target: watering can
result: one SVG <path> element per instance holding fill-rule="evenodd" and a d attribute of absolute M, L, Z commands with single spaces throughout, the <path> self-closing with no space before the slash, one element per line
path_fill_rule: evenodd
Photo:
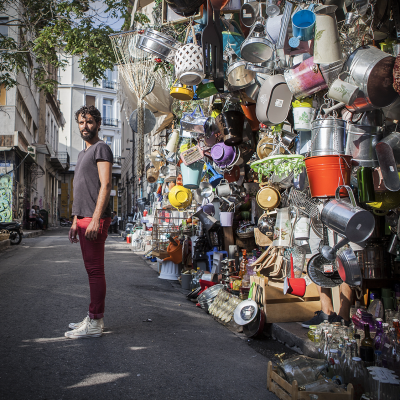
<path fill-rule="evenodd" d="M 223 178 L 223 176 L 215 171 L 215 170 L 211 165 L 210 163 L 206 163 L 207 171 L 209 173 L 212 175 L 209 179 L 209 183 L 211 184 L 213 188 L 216 188 L 220 182 Z"/>
<path fill-rule="evenodd" d="M 169 244 L 167 250 L 169 256 L 162 261 L 171 261 L 175 263 L 176 264 L 178 264 L 182 262 L 182 245 L 178 239 L 178 237 L 175 237 Z"/>
<path fill-rule="evenodd" d="M 321 219 L 322 223 L 335 232 L 345 237 L 333 247 L 326 245 L 322 247 L 321 252 L 324 257 L 329 260 L 335 260 L 337 250 L 350 242 L 359 243 L 365 241 L 372 233 L 375 227 L 375 220 L 373 214 L 366 210 L 357 206 L 355 200 L 353 192 L 349 186 L 345 185 L 337 187 L 335 195 L 335 199 L 328 202 L 324 207 L 321 213 Z M 344 187 L 349 195 L 350 203 L 340 199 L 340 191 Z"/>

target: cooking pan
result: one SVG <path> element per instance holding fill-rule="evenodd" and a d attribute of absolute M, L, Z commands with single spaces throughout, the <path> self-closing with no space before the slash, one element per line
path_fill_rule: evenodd
<path fill-rule="evenodd" d="M 257 285 L 256 295 L 255 296 L 255 300 L 258 306 L 257 316 L 248 324 L 243 326 L 243 330 L 244 334 L 248 337 L 256 337 L 260 335 L 263 331 L 265 322 L 265 316 L 264 311 L 262 308 L 263 290 L 260 285 Z"/>
<path fill-rule="evenodd" d="M 337 253 L 336 262 L 336 266 L 338 270 L 340 276 L 342 280 L 350 286 L 360 286 L 362 283 L 362 275 L 360 267 L 358 263 L 357 257 L 351 248 L 347 247 L 348 248 L 341 248 Z"/>

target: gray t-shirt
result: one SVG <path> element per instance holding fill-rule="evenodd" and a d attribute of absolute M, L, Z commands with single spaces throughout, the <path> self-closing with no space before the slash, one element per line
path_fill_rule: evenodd
<path fill-rule="evenodd" d="M 113 164 L 113 155 L 109 146 L 104 141 L 100 140 L 99 141 L 79 153 L 77 163 L 75 168 L 73 186 L 73 201 L 72 214 L 75 216 L 88 217 L 92 217 L 94 213 L 101 185 L 98 172 L 97 163 L 98 160 L 107 161 Z M 102 217 L 103 218 L 111 217 L 111 209 L 108 203 Z"/>

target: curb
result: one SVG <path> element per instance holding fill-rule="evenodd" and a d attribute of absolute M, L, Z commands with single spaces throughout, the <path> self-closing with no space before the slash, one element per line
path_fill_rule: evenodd
<path fill-rule="evenodd" d="M 23 237 L 21 238 L 26 239 L 36 237 L 43 235 L 45 231 L 41 230 L 37 230 L 33 231 L 24 231 L 23 233 Z"/>
<path fill-rule="evenodd" d="M 8 238 L 7 240 L 4 240 L 0 241 L 0 251 L 2 251 L 10 247 L 11 246 L 11 242 Z"/>

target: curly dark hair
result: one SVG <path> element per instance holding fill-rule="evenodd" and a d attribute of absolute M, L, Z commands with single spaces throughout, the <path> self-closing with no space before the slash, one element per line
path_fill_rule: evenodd
<path fill-rule="evenodd" d="M 78 124 L 78 118 L 80 114 L 83 118 L 84 118 L 86 114 L 87 114 L 91 115 L 94 119 L 97 125 L 102 122 L 102 119 L 100 111 L 94 106 L 90 105 L 92 106 L 83 106 L 78 110 L 75 113 L 75 119 Z M 100 127 L 99 130 L 100 132 Z"/>

